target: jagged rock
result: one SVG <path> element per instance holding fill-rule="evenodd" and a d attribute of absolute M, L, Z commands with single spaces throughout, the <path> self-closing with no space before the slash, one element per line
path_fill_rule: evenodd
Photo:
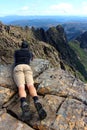
<path fill-rule="evenodd" d="M 0 108 L 2 108 L 2 105 L 10 100 L 10 98 L 16 93 L 10 89 L 2 87 L 1 85 L 0 88 Z"/>
<path fill-rule="evenodd" d="M 45 59 L 49 61 L 50 61 L 51 65 L 57 67 L 55 66 L 59 67 L 60 63 L 59 53 L 58 52 L 54 47 L 49 44 L 45 43 L 47 42 L 40 41 L 36 43 L 32 43 L 31 45 L 31 49 L 35 57 L 37 57 L 41 59 Z"/>
<path fill-rule="evenodd" d="M 12 76 L 12 65 L 0 65 L 0 85 L 4 87 L 14 88 L 14 84 Z"/>
<path fill-rule="evenodd" d="M 38 88 L 38 93 L 44 95 L 49 93 L 52 94 L 60 96 L 69 97 L 67 96 L 75 98 L 87 103 L 87 91 L 83 82 L 79 80 L 72 75 L 66 71 L 60 69 L 56 69 L 52 68 L 53 69 L 49 69 L 47 70 L 39 76 L 36 80 L 39 85 Z"/>
<path fill-rule="evenodd" d="M 66 70 L 70 71 L 70 70 L 75 73 L 75 74 L 79 76 L 80 79 L 84 81 L 87 80 L 87 73 L 84 66 L 81 61 L 78 57 L 74 50 L 72 49 L 68 43 L 66 35 L 64 31 L 64 28 L 60 25 L 59 25 L 55 27 L 50 27 L 46 32 L 46 36 L 48 37 L 44 38 L 47 40 L 45 42 L 49 43 L 51 45 L 59 52 L 59 56 L 62 61 L 64 61 L 61 63 L 65 63 L 64 64 L 64 68 L 66 68 Z M 86 41 L 83 43 L 86 44 L 87 47 Z M 65 67 L 66 65 L 69 67 Z"/>
<path fill-rule="evenodd" d="M 50 64 L 48 60 L 40 59 L 35 59 L 31 62 L 30 66 L 31 65 L 33 72 L 33 76 L 35 77 L 39 75 L 44 72 L 44 71 L 50 67 Z"/>
<path fill-rule="evenodd" d="M 0 115 L 0 130 L 35 130 L 33 129 L 26 124 L 22 122 L 17 120 L 17 119 L 6 113 L 4 113 L 4 115 L 3 113 L 1 117 Z"/>

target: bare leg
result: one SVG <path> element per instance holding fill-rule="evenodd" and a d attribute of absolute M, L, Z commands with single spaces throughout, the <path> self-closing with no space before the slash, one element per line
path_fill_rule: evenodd
<path fill-rule="evenodd" d="M 25 97 L 26 99 L 26 94 L 25 87 L 26 86 L 22 85 L 18 87 L 19 92 L 19 96 L 20 98 Z"/>
<path fill-rule="evenodd" d="M 35 88 L 34 85 L 27 85 L 29 92 L 32 97 L 37 96 L 37 93 Z"/>

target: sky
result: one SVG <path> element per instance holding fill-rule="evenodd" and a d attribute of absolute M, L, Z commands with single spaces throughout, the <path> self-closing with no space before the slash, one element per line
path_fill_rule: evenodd
<path fill-rule="evenodd" d="M 82 16 L 80 15 L 85 16 L 87 16 L 87 0 L 0 0 L 0 16 L 15 15 L 25 15 L 23 16 L 29 15 L 34 16 L 41 15 L 39 16 L 44 15 L 67 15 L 69 16 L 74 15 L 79 16 L 77 15 Z"/>

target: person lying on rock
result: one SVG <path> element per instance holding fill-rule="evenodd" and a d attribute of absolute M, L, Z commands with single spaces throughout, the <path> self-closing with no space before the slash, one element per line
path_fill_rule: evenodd
<path fill-rule="evenodd" d="M 29 91 L 30 95 L 33 98 L 35 106 L 38 112 L 40 119 L 44 119 L 47 115 L 40 102 L 39 102 L 37 93 L 35 88 L 34 85 L 33 75 L 30 65 L 29 65 L 31 60 L 33 59 L 33 55 L 29 50 L 29 46 L 27 42 L 28 41 L 22 41 L 21 46 L 21 48 L 20 49 L 15 51 L 14 54 L 14 58 L 15 64 L 14 62 L 15 66 L 14 64 L 13 75 L 14 81 L 18 87 L 19 97 L 20 97 L 21 107 L 23 114 L 27 115 L 29 111 L 29 106 L 26 100 L 26 97 L 27 93 L 26 95 L 25 85 L 25 83 Z"/>

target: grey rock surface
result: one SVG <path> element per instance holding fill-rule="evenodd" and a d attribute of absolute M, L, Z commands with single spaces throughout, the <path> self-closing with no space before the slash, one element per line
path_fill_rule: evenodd
<path fill-rule="evenodd" d="M 35 130 L 33 129 L 26 124 L 22 122 L 17 120 L 17 119 L 6 113 L 5 113 L 1 116 L 0 117 L 0 130 Z"/>
<path fill-rule="evenodd" d="M 0 65 L 0 116 L 0 130 L 51 130 L 87 130 L 87 84 L 85 84 L 81 81 L 68 72 L 63 70 L 59 68 L 50 68 L 50 64 L 49 62 L 42 59 L 35 59 L 31 64 L 32 69 L 33 69 L 35 84 L 37 84 L 37 90 L 39 99 L 47 113 L 47 117 L 43 120 L 42 121 L 40 120 L 32 98 L 30 96 L 28 92 L 27 93 L 27 102 L 29 103 L 30 109 L 30 117 L 26 120 L 24 120 L 20 106 L 20 101 L 16 87 L 12 79 L 11 74 L 11 65 L 7 66 Z"/>

